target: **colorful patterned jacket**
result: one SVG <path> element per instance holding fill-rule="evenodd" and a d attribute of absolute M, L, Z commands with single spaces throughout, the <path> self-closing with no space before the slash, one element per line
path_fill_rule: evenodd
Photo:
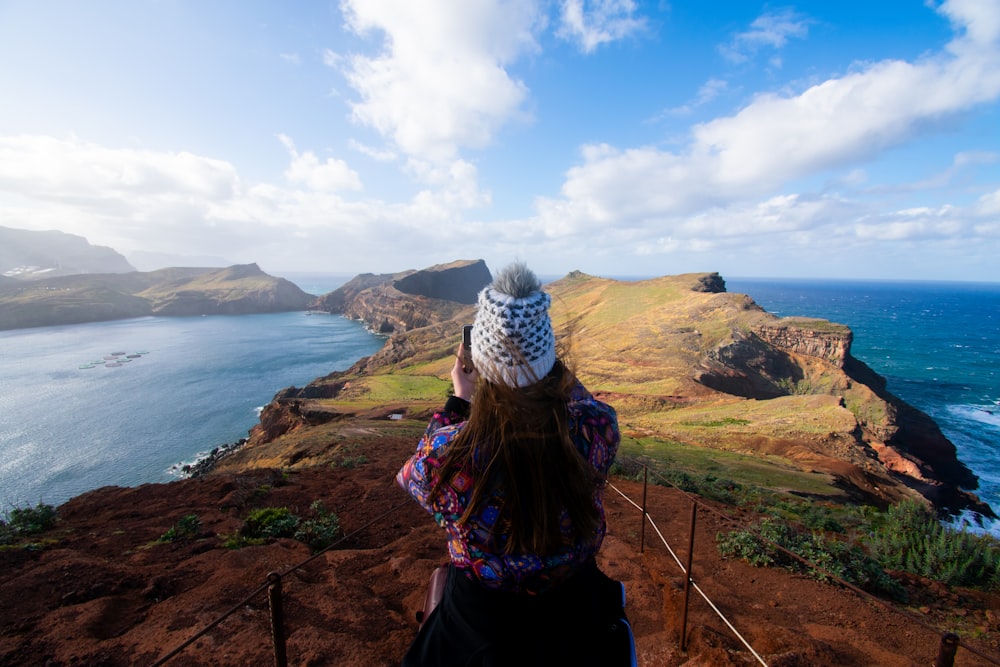
<path fill-rule="evenodd" d="M 508 554 L 490 536 L 498 518 L 503 492 L 498 491 L 481 503 L 479 511 L 462 524 L 459 520 L 467 509 L 474 481 L 467 471 L 460 471 L 432 497 L 449 444 L 465 425 L 469 406 L 464 400 L 452 397 L 441 412 L 435 413 L 419 443 L 416 453 L 405 463 L 397 475 L 397 483 L 432 515 L 437 523 L 447 531 L 451 562 L 467 576 L 488 588 L 516 592 L 537 593 L 565 580 L 596 554 L 602 543 L 606 530 L 603 502 L 604 480 L 617 452 L 620 438 L 616 413 L 612 407 L 594 398 L 578 381 L 568 405 L 571 437 L 581 455 L 598 471 L 599 481 L 594 490 L 594 502 L 600 513 L 600 529 L 588 539 L 571 544 L 558 552 L 544 557 L 530 553 Z"/>

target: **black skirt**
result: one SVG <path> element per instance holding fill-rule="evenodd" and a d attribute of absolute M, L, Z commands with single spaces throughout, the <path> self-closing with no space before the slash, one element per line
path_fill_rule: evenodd
<path fill-rule="evenodd" d="M 566 665 L 585 667 L 615 667 L 635 664 L 633 637 L 624 610 L 624 596 L 622 584 L 609 578 L 591 561 L 584 569 L 557 587 L 538 595 L 517 594 L 487 589 L 450 567 L 442 600 L 426 620 L 402 662 L 403 667 L 510 667 Z"/>

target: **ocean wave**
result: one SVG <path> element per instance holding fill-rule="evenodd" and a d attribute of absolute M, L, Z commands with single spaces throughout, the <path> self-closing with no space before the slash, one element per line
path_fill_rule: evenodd
<path fill-rule="evenodd" d="M 942 522 L 953 529 L 967 532 L 979 535 L 990 535 L 1000 539 L 1000 520 L 996 520 L 985 517 L 975 512 L 967 510 L 947 521 Z"/>
<path fill-rule="evenodd" d="M 965 420 L 969 420 L 984 424 L 1000 429 L 1000 405 L 993 404 L 987 405 L 959 404 L 948 406 L 948 411 L 957 417 Z"/>

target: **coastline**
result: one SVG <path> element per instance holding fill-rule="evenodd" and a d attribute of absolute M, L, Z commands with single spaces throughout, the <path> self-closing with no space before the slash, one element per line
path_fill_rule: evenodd
<path fill-rule="evenodd" d="M 214 448 L 208 452 L 199 453 L 192 463 L 179 463 L 171 466 L 169 473 L 176 475 L 180 479 L 195 479 L 203 477 L 211 471 L 219 462 L 243 448 L 249 442 L 249 438 L 242 438 L 234 442 L 226 443 Z"/>

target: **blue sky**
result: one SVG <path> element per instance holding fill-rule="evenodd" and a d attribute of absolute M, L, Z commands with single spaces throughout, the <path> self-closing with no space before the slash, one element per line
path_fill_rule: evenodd
<path fill-rule="evenodd" d="M 1000 4 L 996 0 L 792 2 L 681 2 L 482 0 L 355 0 L 283 3 L 248 0 L 0 0 L 0 226 L 63 230 L 121 251 L 142 271 L 166 265 L 257 263 L 268 272 L 393 272 L 461 259 L 484 258 L 493 269 L 520 258 L 544 276 L 575 270 L 606 276 L 647 276 L 718 270 L 725 277 L 838 277 L 1000 281 Z"/>

